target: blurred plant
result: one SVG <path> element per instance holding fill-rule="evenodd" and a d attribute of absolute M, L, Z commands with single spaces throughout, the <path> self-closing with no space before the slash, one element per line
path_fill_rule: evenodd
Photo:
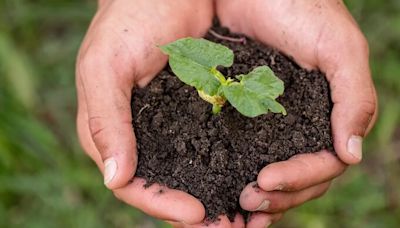
<path fill-rule="evenodd" d="M 300 227 L 317 227 L 400 227 L 400 182 L 399 178 L 400 174 L 400 106 L 399 102 L 400 90 L 400 2 L 396 0 L 391 0 L 383 2 L 378 0 L 353 0 L 345 2 L 359 23 L 361 28 L 366 35 L 370 45 L 372 75 L 378 92 L 379 108 L 380 115 L 374 129 L 365 141 L 364 158 L 361 166 L 350 168 L 334 185 L 331 191 L 319 200 L 303 206 L 299 209 L 289 213 L 279 227 Z"/>
<path fill-rule="evenodd" d="M 115 200 L 114 196 L 106 190 L 102 183 L 102 179 L 93 163 L 83 154 L 77 141 L 74 124 L 75 112 L 74 67 L 76 53 L 95 8 L 94 2 L 74 1 L 65 0 L 51 1 L 6 0 L 0 2 L 0 184 L 0 227 L 132 227 L 144 225 L 154 227 L 155 222 L 137 211 Z"/>

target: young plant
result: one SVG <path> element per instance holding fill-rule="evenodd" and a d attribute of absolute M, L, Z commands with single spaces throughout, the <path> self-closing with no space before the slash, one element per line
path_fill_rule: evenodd
<path fill-rule="evenodd" d="M 204 39 L 184 38 L 160 47 L 163 52 L 169 56 L 169 63 L 172 70 L 180 80 L 187 84 L 196 88 L 201 98 L 213 105 L 212 109 L 214 114 L 219 113 L 226 102 L 227 101 L 242 114 L 248 117 L 255 117 L 269 112 L 286 114 L 286 109 L 280 104 L 275 99 L 284 92 L 284 85 L 282 81 L 274 75 L 271 69 L 267 66 L 261 66 L 256 68 L 247 74 L 242 74 L 235 77 L 237 79 L 227 78 L 215 68 L 218 66 L 230 67 L 233 63 L 234 57 L 233 51 L 225 46 Z"/>

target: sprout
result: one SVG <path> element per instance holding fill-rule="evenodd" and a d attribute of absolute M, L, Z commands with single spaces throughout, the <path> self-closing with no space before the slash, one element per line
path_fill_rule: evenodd
<path fill-rule="evenodd" d="M 232 66 L 234 57 L 233 51 L 222 45 L 204 39 L 184 38 L 160 47 L 163 52 L 169 55 L 169 63 L 172 70 L 180 80 L 187 84 L 196 88 L 201 98 L 213 105 L 212 109 L 214 114 L 219 113 L 226 102 L 227 101 L 242 114 L 248 117 L 255 117 L 269 112 L 286 114 L 286 109 L 280 104 L 275 99 L 282 94 L 284 90 L 284 82 L 278 78 L 268 66 L 259 66 L 247 74 L 242 74 L 235 77 L 237 79 L 227 78 L 217 70 L 217 66 L 221 66 L 228 67 Z"/>

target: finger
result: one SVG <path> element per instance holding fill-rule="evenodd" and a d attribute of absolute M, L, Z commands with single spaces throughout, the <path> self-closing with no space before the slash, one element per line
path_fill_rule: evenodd
<path fill-rule="evenodd" d="M 300 191 L 292 192 L 275 191 L 269 192 L 264 191 L 253 184 L 247 185 L 241 194 L 239 202 L 242 208 L 249 211 L 260 211 L 270 213 L 274 213 L 283 212 L 291 208 L 295 207 L 304 203 L 308 201 L 319 197 L 325 193 L 330 186 L 330 182 L 327 182 L 314 186 L 308 188 Z"/>
<path fill-rule="evenodd" d="M 238 213 L 235 217 L 233 222 L 232 223 L 232 228 L 244 228 L 245 226 L 245 224 L 244 219 L 242 215 Z"/>
<path fill-rule="evenodd" d="M 377 117 L 377 104 L 376 93 L 371 80 L 369 70 L 366 65 L 365 72 L 359 72 L 350 70 L 341 70 L 334 75 L 330 80 L 332 98 L 334 105 L 331 116 L 332 130 L 335 150 L 341 160 L 348 164 L 355 164 L 361 161 L 362 157 L 362 140 L 372 127 Z"/>
<path fill-rule="evenodd" d="M 220 215 L 216 220 L 211 222 L 206 220 L 207 221 L 202 222 L 201 224 L 197 224 L 192 226 L 188 226 L 188 228 L 209 228 L 207 227 L 214 228 L 232 228 L 232 225 L 229 219 L 224 215 Z"/>
<path fill-rule="evenodd" d="M 331 117 L 332 131 L 335 150 L 341 160 L 348 164 L 356 164 L 362 160 L 362 140 L 372 127 L 377 117 L 377 101 L 376 94 L 370 74 L 368 55 L 368 43 L 343 3 L 334 1 L 318 1 L 323 7 L 318 10 L 312 9 L 316 6 L 305 1 L 299 1 L 283 4 L 279 2 L 275 4 L 265 1 L 257 1 L 257 4 L 242 5 L 243 1 L 225 1 L 219 0 L 217 6 L 217 13 L 221 17 L 222 24 L 228 26 L 234 31 L 240 31 L 276 48 L 293 57 L 300 66 L 310 69 L 318 68 L 325 73 L 329 82 L 331 91 L 331 97 L 334 104 Z M 274 15 L 275 20 L 263 20 L 266 15 Z M 235 17 L 239 12 L 243 12 L 240 17 Z M 247 5 L 254 6 L 249 11 Z M 250 19 L 254 23 L 248 23 Z M 307 32 L 303 31 L 307 26 Z"/>
<path fill-rule="evenodd" d="M 377 103 L 376 92 L 371 77 L 369 65 L 369 57 L 368 44 L 365 38 L 356 26 L 348 26 L 347 30 L 336 32 L 335 35 L 325 35 L 322 39 L 326 42 L 319 42 L 318 47 L 321 51 L 319 56 L 317 56 L 321 70 L 326 73 L 330 86 L 332 100 L 334 104 L 331 117 L 332 131 L 334 142 L 334 147 L 336 152 L 342 161 L 348 164 L 355 164 L 361 161 L 362 157 L 362 140 L 372 127 L 377 117 Z M 348 39 L 349 34 L 353 35 L 351 40 Z"/>
<path fill-rule="evenodd" d="M 83 93 L 83 89 L 80 82 L 77 78 L 76 82 L 77 94 L 78 105 L 77 112 L 77 119 L 76 124 L 79 141 L 83 148 L 85 153 L 93 160 L 102 172 L 104 168 L 103 162 L 99 153 L 93 141 L 90 136 L 90 132 L 88 124 L 88 120 L 87 107 Z"/>
<path fill-rule="evenodd" d="M 196 225 L 192 227 L 195 228 L 232 228 L 232 225 L 229 219 L 224 215 L 220 215 L 222 216 L 218 216 L 217 220 L 211 223 L 207 222 L 207 221 L 201 224 L 202 225 Z"/>
<path fill-rule="evenodd" d="M 123 51 L 114 50 L 118 55 L 118 60 L 120 65 L 114 65 L 116 59 L 109 57 L 111 53 L 103 53 L 104 48 L 98 49 L 99 44 L 94 43 L 87 51 L 79 56 L 77 71 L 77 80 L 80 85 L 79 88 L 81 94 L 80 101 L 86 103 L 87 117 L 86 121 L 89 123 L 90 136 L 101 156 L 104 167 L 104 183 L 108 188 L 113 189 L 126 185 L 133 176 L 136 168 L 136 144 L 132 126 L 132 122 L 130 102 L 131 90 L 133 86 L 132 74 L 134 73 L 129 63 L 128 56 L 123 56 Z M 114 48 L 110 46 L 110 51 Z"/>
<path fill-rule="evenodd" d="M 222 215 L 218 217 L 215 221 L 204 221 L 201 223 L 193 225 L 184 224 L 184 223 L 173 222 L 169 222 L 173 227 L 180 228 L 203 228 L 207 227 L 214 228 L 244 228 L 245 226 L 243 218 L 241 215 L 237 214 L 235 217 L 233 222 L 230 221 L 227 217 L 227 216 Z"/>
<path fill-rule="evenodd" d="M 256 213 L 252 213 L 251 216 L 250 216 L 246 226 L 248 228 L 264 228 L 268 227 L 272 224 L 277 222 L 278 221 L 283 217 L 283 213 L 270 214 L 258 212 L 254 212 Z"/>
<path fill-rule="evenodd" d="M 141 210 L 150 215 L 163 220 L 174 221 L 180 222 L 186 224 L 193 224 L 200 223 L 204 218 L 205 214 L 205 210 L 202 204 L 194 197 L 188 194 L 178 190 L 174 190 L 157 184 L 154 184 L 147 188 L 144 188 L 145 180 L 140 178 L 134 178 L 132 183 L 122 188 L 117 189 L 113 191 L 116 197 L 122 201 Z"/>
<path fill-rule="evenodd" d="M 257 178 L 258 186 L 265 191 L 271 191 L 275 190 L 286 191 L 295 191 L 304 189 L 314 185 L 322 183 L 332 179 L 338 176 L 344 172 L 346 168 L 346 165 L 330 152 L 324 150 L 320 152 L 296 155 L 288 160 L 271 164 L 263 168 L 260 172 Z"/>
<path fill-rule="evenodd" d="M 152 216 L 168 220 L 185 221 L 197 223 L 197 222 L 202 221 L 205 213 L 204 208 L 200 202 L 192 196 L 186 193 L 176 190 L 172 190 L 155 184 L 146 189 L 143 187 L 145 182 L 143 179 L 135 178 L 132 184 L 129 185 L 131 190 L 125 188 L 121 189 L 118 189 L 115 193 L 121 200 L 148 213 Z M 84 148 L 86 153 L 94 160 L 101 170 L 105 169 L 100 154 L 90 136 L 90 133 L 87 122 L 84 118 L 85 114 L 85 105 L 79 105 L 78 110 L 78 132 L 80 136 L 81 143 Z M 168 215 L 165 210 L 171 210 Z M 161 206 L 167 205 L 166 209 Z M 80 95 L 78 90 L 78 100 Z M 175 210 L 175 213 L 170 212 Z M 200 218 L 196 218 L 197 215 Z"/>

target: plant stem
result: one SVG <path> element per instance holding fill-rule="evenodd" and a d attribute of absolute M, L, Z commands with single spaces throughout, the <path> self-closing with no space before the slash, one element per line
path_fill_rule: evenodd
<path fill-rule="evenodd" d="M 215 114 L 219 114 L 221 111 L 221 106 L 214 104 L 213 103 L 212 109 L 212 113 Z"/>

